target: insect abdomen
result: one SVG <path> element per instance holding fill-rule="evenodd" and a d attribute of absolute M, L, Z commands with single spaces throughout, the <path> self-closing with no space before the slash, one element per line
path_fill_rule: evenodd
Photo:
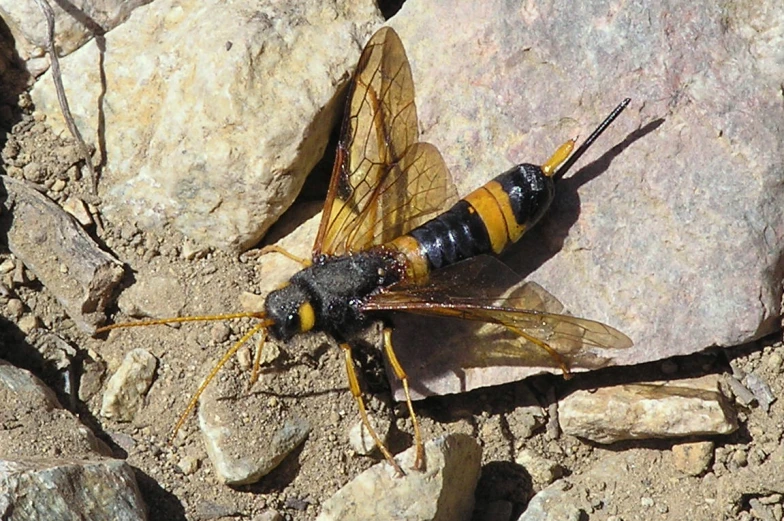
<path fill-rule="evenodd" d="M 410 256 L 426 257 L 429 270 L 440 268 L 480 254 L 502 252 L 509 244 L 518 241 L 523 233 L 539 219 L 550 205 L 554 194 L 553 179 L 545 175 L 540 166 L 529 164 L 520 164 L 502 174 L 465 197 L 445 212 L 411 231 L 408 235 L 416 240 L 419 251 Z M 402 250 L 413 248 L 412 241 L 397 240 L 392 243 Z"/>

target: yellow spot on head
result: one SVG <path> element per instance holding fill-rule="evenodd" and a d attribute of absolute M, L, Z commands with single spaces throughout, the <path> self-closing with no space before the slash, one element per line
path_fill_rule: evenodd
<path fill-rule="evenodd" d="M 299 306 L 298 314 L 300 321 L 300 328 L 301 332 L 306 332 L 310 330 L 315 326 L 315 322 L 316 318 L 314 309 L 310 303 L 306 301 Z"/>

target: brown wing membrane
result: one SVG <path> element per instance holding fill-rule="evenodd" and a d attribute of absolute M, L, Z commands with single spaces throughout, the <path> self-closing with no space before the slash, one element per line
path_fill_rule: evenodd
<path fill-rule="evenodd" d="M 503 271 L 512 273 L 503 263 L 492 258 L 484 256 L 465 261 L 454 266 L 434 273 L 427 284 L 420 286 L 399 286 L 373 296 L 363 307 L 368 311 L 389 310 L 436 316 L 451 317 L 487 323 L 474 332 L 476 339 L 470 353 L 460 353 L 462 367 L 501 364 L 534 367 L 553 367 L 556 363 L 540 343 L 546 344 L 572 368 L 593 368 L 607 365 L 607 359 L 599 351 L 609 349 L 626 349 L 633 345 L 632 341 L 620 331 L 601 323 L 564 314 L 562 304 L 536 283 L 526 282 L 509 289 L 509 276 L 502 280 Z"/>
<path fill-rule="evenodd" d="M 393 29 L 384 27 L 374 34 L 361 55 L 350 90 L 338 151 L 321 223 L 314 247 L 314 254 L 340 255 L 369 248 L 400 236 L 437 214 L 457 197 L 441 155 L 433 145 L 418 142 L 418 127 L 411 70 L 402 43 Z"/>

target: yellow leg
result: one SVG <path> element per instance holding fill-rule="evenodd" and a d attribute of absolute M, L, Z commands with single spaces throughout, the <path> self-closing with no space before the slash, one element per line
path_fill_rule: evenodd
<path fill-rule="evenodd" d="M 387 460 L 395 469 L 399 476 L 403 476 L 404 473 L 382 441 L 377 433 L 370 423 L 368 418 L 367 413 L 351 353 L 351 346 L 346 343 L 341 343 L 340 346 L 344 353 L 345 357 L 345 363 L 350 390 L 357 403 L 363 425 L 367 428 L 377 446 Z"/>
<path fill-rule="evenodd" d="M 266 341 L 266 330 L 264 330 L 258 344 L 256 352 L 254 359 L 251 376 L 249 384 L 249 388 L 253 386 L 253 384 L 258 380 L 259 369 L 263 348 Z"/>
<path fill-rule="evenodd" d="M 506 325 L 505 327 L 526 340 L 542 348 L 552 357 L 563 373 L 564 379 L 570 379 L 572 375 L 563 357 L 548 344 L 526 333 L 520 329 L 512 326 Z"/>
<path fill-rule="evenodd" d="M 220 370 L 240 348 L 244 344 L 255 334 L 259 331 L 271 325 L 272 321 L 268 320 L 260 323 L 255 326 L 230 348 L 213 368 L 206 378 L 192 396 L 186 408 L 178 419 L 172 432 L 171 436 L 172 440 L 186 420 L 191 411 L 194 409 L 205 389 Z"/>
<path fill-rule="evenodd" d="M 277 245 L 269 245 L 264 247 L 259 251 L 258 255 L 265 255 L 273 252 L 281 254 L 290 259 L 300 264 L 304 267 L 308 267 L 312 265 L 312 261 L 308 259 L 297 256 L 291 253 L 287 250 Z"/>
<path fill-rule="evenodd" d="M 408 380 L 407 375 L 398 360 L 394 352 L 391 337 L 392 330 L 386 327 L 383 332 L 384 348 L 387 358 L 394 371 L 396 376 L 402 383 L 410 416 L 413 424 L 416 452 L 416 456 L 414 464 L 415 469 L 420 470 L 423 468 L 424 460 L 424 449 L 420 429 L 410 396 Z"/>

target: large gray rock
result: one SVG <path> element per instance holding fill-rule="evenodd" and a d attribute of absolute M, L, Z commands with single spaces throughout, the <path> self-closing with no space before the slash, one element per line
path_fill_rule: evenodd
<path fill-rule="evenodd" d="M 92 460 L 32 458 L 0 460 L 0 505 L 4 505 L 3 518 L 9 521 L 87 519 L 94 521 L 141 521 L 147 519 L 145 506 L 135 479 L 133 469 L 124 461 L 112 459 Z"/>
<path fill-rule="evenodd" d="M 357 60 L 361 46 L 381 19 L 374 4 L 365 0 L 336 0 L 328 3 L 239 1 L 228 4 L 217 0 L 163 0 L 138 8 L 128 21 L 106 35 L 105 53 L 93 41 L 62 61 L 64 83 L 75 87 L 68 90 L 70 106 L 85 139 L 97 145 L 106 159 L 99 188 L 108 218 L 117 222 L 130 220 L 148 228 L 170 223 L 200 244 L 240 251 L 256 243 L 282 212 L 291 204 L 310 170 L 322 155 L 339 110 L 339 92 Z M 45 76 L 32 91 L 34 103 L 58 132 L 64 130 L 50 76 Z"/>
<path fill-rule="evenodd" d="M 31 373 L 0 360 L 0 415 L 5 426 L 0 431 L 0 517 L 12 521 L 44 519 L 139 520 L 146 519 L 145 508 L 132 468 L 123 461 L 105 458 L 112 451 L 74 416 L 62 408 L 53 391 Z"/>
<path fill-rule="evenodd" d="M 73 415 L 62 408 L 54 392 L 35 376 L 0 359 L 0 417 L 9 419 L 13 428 L 0 429 L 0 459 L 14 459 L 26 457 L 54 457 L 62 454 L 85 459 L 112 454 L 110 448 L 99 439 Z"/>
<path fill-rule="evenodd" d="M 401 477 L 396 475 L 396 471 L 385 461 L 377 464 L 355 478 L 324 503 L 317 521 L 399 520 L 404 519 L 411 521 L 470 520 L 473 511 L 474 501 L 474 491 L 480 474 L 481 449 L 473 438 L 464 434 L 453 434 L 425 443 L 425 454 L 426 468 L 421 471 L 411 469 L 415 458 L 415 446 L 395 458 L 407 474 Z"/>
<path fill-rule="evenodd" d="M 463 1 L 441 6 L 409 2 L 393 20 L 412 61 L 423 139 L 439 146 L 462 195 L 519 161 L 543 162 L 563 140 L 587 133 L 625 96 L 634 98 L 631 106 L 559 186 L 554 205 L 544 220 L 503 258 L 514 269 L 543 285 L 577 315 L 608 323 L 632 337 L 636 347 L 616 352 L 610 363 L 632 364 L 747 342 L 773 330 L 780 312 L 784 218 L 779 206 L 784 190 L 780 141 L 784 116 L 778 93 L 784 65 L 778 39 L 784 26 L 784 5 L 770 4 L 762 11 L 666 3 L 651 7 L 631 3 L 611 12 L 603 5 L 513 7 L 497 0 L 481 4 Z M 222 5 L 185 3 L 174 15 L 169 0 L 139 8 L 130 21 L 108 35 L 105 63 L 107 90 L 102 107 L 108 160 L 103 185 L 111 219 L 121 219 L 125 212 L 149 226 L 167 221 L 205 243 L 239 249 L 252 244 L 291 200 L 323 148 L 337 83 L 351 69 L 371 27 L 372 9 L 334 4 L 325 12 L 350 12 L 329 21 L 299 5 L 285 7 L 295 21 L 283 22 L 269 6 L 246 19 Z M 428 318 L 396 337 L 395 345 L 417 395 L 447 393 L 519 379 L 548 368 L 501 366 L 466 380 L 462 367 L 448 366 L 452 339 Z M 72 93 L 71 102 L 83 128 L 98 128 L 97 94 Z M 96 49 L 75 52 L 72 73 L 87 86 L 99 86 L 96 66 L 88 73 L 76 63 L 98 64 Z M 43 111 L 57 113 L 50 86 L 38 86 L 34 98 Z M 316 50 L 329 54 L 328 67 L 309 60 Z M 198 41 L 186 38 L 199 23 Z M 422 339 L 422 329 L 434 332 L 435 338 Z M 153 17 L 152 29 L 141 21 Z"/>

